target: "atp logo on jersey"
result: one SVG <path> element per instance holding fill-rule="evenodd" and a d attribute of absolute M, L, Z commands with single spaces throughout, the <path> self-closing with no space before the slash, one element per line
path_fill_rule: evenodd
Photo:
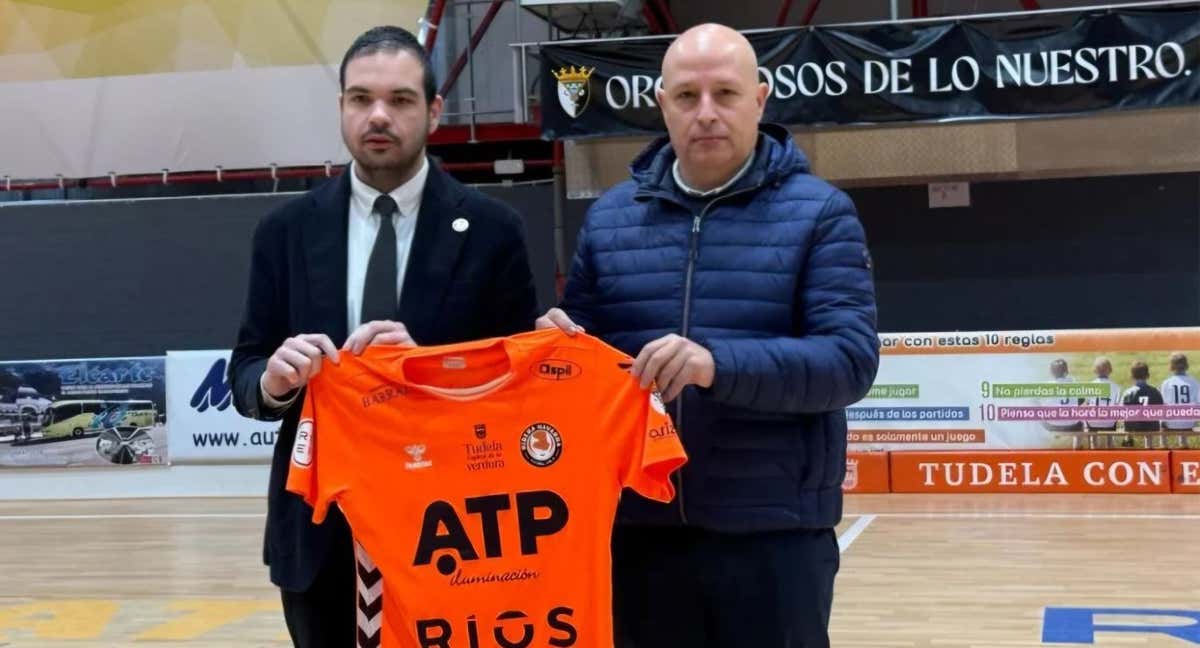
<path fill-rule="evenodd" d="M 520 442 L 522 455 L 528 463 L 538 467 L 546 467 L 552 465 L 560 458 L 562 451 L 562 438 L 558 431 L 551 425 L 539 422 L 527 427 L 522 434 Z"/>
<path fill-rule="evenodd" d="M 459 563 L 481 560 L 479 549 L 468 534 L 463 516 L 449 502 L 438 500 L 428 505 L 424 513 L 413 564 L 417 567 L 432 564 L 434 553 L 441 553 L 436 562 L 437 571 L 446 576 L 455 576 L 452 585 L 468 585 L 492 582 L 505 582 L 534 579 L 539 574 L 521 568 L 499 574 L 463 575 Z M 539 539 L 555 535 L 564 529 L 569 519 L 569 511 L 565 500 L 555 492 L 545 490 L 522 492 L 515 494 L 516 521 L 520 555 L 536 555 L 539 550 Z M 499 513 L 513 509 L 514 497 L 506 493 L 465 498 L 463 510 L 468 516 L 477 516 L 484 558 L 499 558 L 512 553 L 513 548 L 504 544 L 501 529 L 501 520 L 511 524 L 514 516 Z"/>
<path fill-rule="evenodd" d="M 297 466 L 306 467 L 311 465 L 313 444 L 314 431 L 313 422 L 310 420 L 303 420 L 298 425 L 293 446 L 292 460 Z"/>

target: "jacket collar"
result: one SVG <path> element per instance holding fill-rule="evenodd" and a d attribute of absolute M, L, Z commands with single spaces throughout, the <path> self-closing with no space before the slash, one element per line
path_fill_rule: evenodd
<path fill-rule="evenodd" d="M 726 194 L 756 187 L 798 173 L 809 172 L 809 163 L 801 150 L 795 145 L 790 132 L 784 126 L 768 123 L 759 124 L 759 135 L 751 166 L 741 178 L 726 190 Z M 674 181 L 672 167 L 677 157 L 666 135 L 650 143 L 634 160 L 630 166 L 631 176 L 638 186 L 635 197 L 642 199 L 658 196 L 680 202 L 695 200 L 678 188 Z"/>

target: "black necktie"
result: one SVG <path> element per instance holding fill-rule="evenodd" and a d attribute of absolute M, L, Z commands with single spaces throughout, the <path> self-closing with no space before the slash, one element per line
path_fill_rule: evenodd
<path fill-rule="evenodd" d="M 367 269 L 362 299 L 361 322 L 365 323 L 375 320 L 392 320 L 396 318 L 397 304 L 397 279 L 398 275 L 396 234 L 392 220 L 392 216 L 398 209 L 396 202 L 386 193 L 376 199 L 372 210 L 380 215 L 381 223 L 370 257 Z"/>

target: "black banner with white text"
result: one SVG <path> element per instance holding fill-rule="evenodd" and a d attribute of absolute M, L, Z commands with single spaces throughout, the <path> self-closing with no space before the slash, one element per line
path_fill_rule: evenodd
<path fill-rule="evenodd" d="M 763 120 L 786 124 L 858 124 L 976 119 L 1005 119 L 1200 104 L 1200 3 L 1145 9 L 1100 10 L 938 22 L 876 24 L 858 27 L 781 29 L 746 33 L 758 56 L 760 79 L 771 88 Z M 661 86 L 660 66 L 671 37 L 542 45 L 541 91 L 543 135 L 553 138 L 664 131 L 654 91 Z"/>

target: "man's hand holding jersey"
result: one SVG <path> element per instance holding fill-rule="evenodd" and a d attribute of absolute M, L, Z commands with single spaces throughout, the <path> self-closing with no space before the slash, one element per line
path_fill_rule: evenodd
<path fill-rule="evenodd" d="M 293 400 L 299 389 L 305 386 L 311 378 L 320 372 L 323 361 L 327 359 L 336 364 L 340 362 L 339 350 L 326 334 L 301 334 L 285 340 L 269 359 L 260 383 L 264 398 L 268 405 L 275 407 L 287 406 Z M 360 325 L 348 338 L 340 350 L 359 355 L 369 346 L 375 344 L 398 345 L 417 345 L 402 322 L 384 321 L 372 321 Z"/>
<path fill-rule="evenodd" d="M 368 322 L 361 325 L 348 337 L 342 348 L 351 352 L 356 355 L 360 354 L 369 346 L 374 344 L 383 345 L 402 345 L 417 346 L 404 324 L 400 322 L 382 320 Z"/>
<path fill-rule="evenodd" d="M 657 385 L 663 400 L 669 402 L 675 399 L 687 385 L 695 385 L 706 388 L 712 386 L 715 375 L 715 362 L 711 353 L 707 348 L 687 338 L 674 334 L 668 334 L 646 344 L 639 353 L 631 370 L 632 375 L 639 379 L 642 390 Z M 536 329 L 557 327 L 569 336 L 583 331 L 583 328 L 575 324 L 565 312 L 558 308 L 552 308 L 536 321 Z"/>
<path fill-rule="evenodd" d="M 664 402 L 673 401 L 688 384 L 706 388 L 713 384 L 715 372 L 715 361 L 710 351 L 696 342 L 675 334 L 669 334 L 648 343 L 642 348 L 634 362 L 631 373 L 641 381 L 641 388 L 646 389 L 655 384 L 659 389 Z"/>
<path fill-rule="evenodd" d="M 268 405 L 276 407 L 288 404 L 294 397 L 300 388 L 307 384 L 310 378 L 320 372 L 323 358 L 328 357 L 334 364 L 340 361 L 338 350 L 326 334 L 302 334 L 287 338 L 268 360 L 265 370 L 260 381 L 261 390 Z"/>

